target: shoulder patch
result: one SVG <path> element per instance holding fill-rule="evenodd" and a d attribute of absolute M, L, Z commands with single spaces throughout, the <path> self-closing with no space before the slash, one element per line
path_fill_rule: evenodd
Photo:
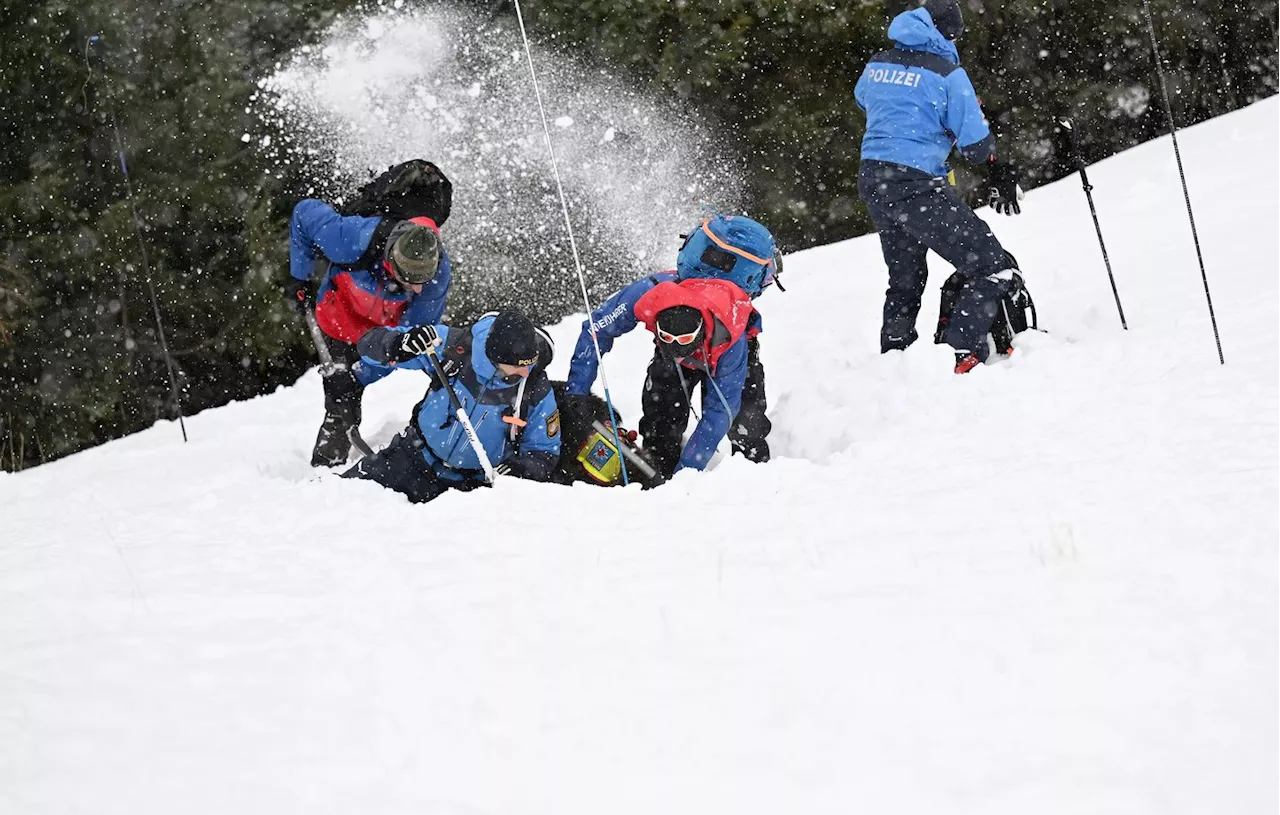
<path fill-rule="evenodd" d="M 548 437 L 554 437 L 558 435 L 560 431 L 560 414 L 558 409 L 546 418 L 546 433 Z"/>

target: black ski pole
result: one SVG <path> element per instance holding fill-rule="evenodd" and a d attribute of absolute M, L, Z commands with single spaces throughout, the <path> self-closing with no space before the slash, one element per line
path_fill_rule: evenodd
<path fill-rule="evenodd" d="M 137 241 L 140 259 L 157 329 L 157 335 L 166 364 L 171 390 L 171 395 L 184 443 L 188 441 L 175 368 L 165 334 L 142 227 L 135 200 L 132 182 L 129 173 L 123 140 L 118 126 L 113 99 L 114 93 L 106 68 L 100 64 L 99 69 L 104 82 L 107 106 L 112 128 L 114 142 L 125 186 L 126 196 Z M 86 84 L 92 79 L 92 64 L 90 60 L 93 45 L 101 41 L 101 35 L 92 35 L 86 40 L 85 53 L 87 78 Z"/>
<path fill-rule="evenodd" d="M 1155 33 L 1151 9 L 1148 0 L 1144 0 L 1144 6 L 1156 70 L 1161 88 L 1172 142 L 1180 177 L 1194 244 L 1201 274 L 1220 364 L 1225 365 L 1220 337 L 1195 221 L 1177 138 L 1177 133 Z"/>
<path fill-rule="evenodd" d="M 1065 137 L 1068 155 L 1073 165 L 1078 170 L 1095 227 L 1102 255 L 1123 329 L 1127 331 L 1127 324 L 1111 265 L 1109 259 L 1092 195 L 1093 186 L 1089 182 L 1085 163 L 1079 153 L 1071 121 L 1066 117 L 1058 119 L 1058 125 Z"/>

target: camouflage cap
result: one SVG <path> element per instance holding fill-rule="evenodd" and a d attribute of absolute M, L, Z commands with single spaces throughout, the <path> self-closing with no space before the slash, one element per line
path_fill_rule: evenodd
<path fill-rule="evenodd" d="M 441 252 L 439 240 L 434 231 L 425 226 L 414 225 L 396 239 L 390 254 L 391 265 L 401 281 L 414 285 L 425 284 L 433 278 L 439 265 Z"/>

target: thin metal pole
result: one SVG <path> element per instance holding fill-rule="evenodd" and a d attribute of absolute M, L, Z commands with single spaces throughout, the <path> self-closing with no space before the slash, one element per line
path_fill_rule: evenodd
<path fill-rule="evenodd" d="M 184 443 L 188 441 L 172 357 L 169 350 L 158 305 L 158 299 L 153 283 L 151 269 L 127 165 L 126 156 L 114 109 L 112 87 L 106 70 L 100 70 L 107 90 L 106 97 L 116 149 L 125 183 L 127 200 L 130 210 L 144 272 L 144 277 L 157 327 L 158 337 L 166 363 L 174 408 L 177 415 Z M 85 50 L 87 67 L 91 64 L 87 59 L 91 46 L 101 40 L 100 34 L 88 37 Z"/>
<path fill-rule="evenodd" d="M 1153 57 L 1163 96 L 1165 109 L 1182 186 L 1192 234 L 1203 283 L 1220 364 L 1225 364 L 1220 337 L 1195 221 L 1176 134 L 1177 130 L 1172 113 L 1172 109 L 1160 57 L 1149 0 L 1143 0 L 1149 35 L 1151 40 Z"/>
<path fill-rule="evenodd" d="M 519 0 L 513 1 L 546 141 L 577 275 L 585 308 L 593 346 L 597 358 L 598 368 L 613 429 L 615 443 L 621 452 L 622 443 L 617 430 L 618 421 L 614 410 L 597 336 L 597 329 L 592 316 L 594 310 L 589 299 L 583 270 L 574 236 L 566 198 L 558 169 L 558 165 L 529 43 Z M 619 456 L 624 486 L 629 483 L 625 457 Z"/>
<path fill-rule="evenodd" d="M 1066 137 L 1068 154 L 1079 173 L 1086 196 L 1099 242 L 1105 266 L 1123 329 L 1128 330 L 1127 323 L 1123 310 L 1116 283 L 1103 237 L 1092 195 L 1093 186 L 1089 182 L 1085 163 L 1079 152 L 1071 121 L 1067 118 L 1062 118 L 1057 122 Z"/>

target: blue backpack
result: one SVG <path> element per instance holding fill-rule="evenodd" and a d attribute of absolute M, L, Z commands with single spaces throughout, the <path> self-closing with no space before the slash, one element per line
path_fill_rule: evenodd
<path fill-rule="evenodd" d="M 718 215 L 703 221 L 686 239 L 677 257 L 677 279 L 681 281 L 700 278 L 711 278 L 733 282 L 752 298 L 759 296 L 767 285 L 773 282 L 776 271 L 776 246 L 772 235 L 762 224 L 744 216 Z"/>

